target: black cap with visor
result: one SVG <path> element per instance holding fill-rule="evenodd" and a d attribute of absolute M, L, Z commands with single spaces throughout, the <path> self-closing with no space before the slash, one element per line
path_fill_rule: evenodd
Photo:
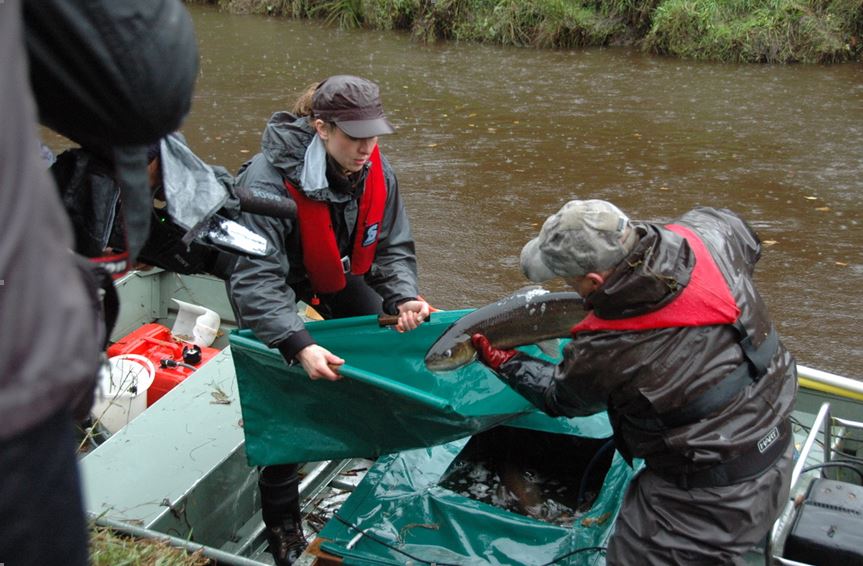
<path fill-rule="evenodd" d="M 312 99 L 312 111 L 315 118 L 334 123 L 349 136 L 356 138 L 368 138 L 395 133 L 394 129 L 384 115 L 378 85 L 366 79 L 349 75 L 336 75 L 328 78 L 318 85 Z"/>

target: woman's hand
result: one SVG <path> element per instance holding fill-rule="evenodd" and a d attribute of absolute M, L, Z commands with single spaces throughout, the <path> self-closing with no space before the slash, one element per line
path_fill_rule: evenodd
<path fill-rule="evenodd" d="M 412 330 L 418 327 L 424 320 L 428 319 L 430 312 L 430 308 L 427 302 L 420 300 L 410 300 L 403 303 L 398 306 L 399 313 L 396 328 L 399 332 L 404 332 Z"/>
<path fill-rule="evenodd" d="M 311 344 L 298 352 L 295 357 L 299 361 L 310 378 L 314 380 L 323 379 L 331 381 L 336 381 L 343 377 L 337 373 L 338 368 L 344 364 L 345 360 L 333 354 L 326 349 L 316 344 Z"/>

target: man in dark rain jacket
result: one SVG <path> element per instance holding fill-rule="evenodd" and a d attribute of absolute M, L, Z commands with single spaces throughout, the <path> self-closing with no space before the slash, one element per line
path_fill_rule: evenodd
<path fill-rule="evenodd" d="M 265 258 L 239 258 L 228 285 L 232 304 L 241 326 L 252 329 L 259 339 L 279 351 L 289 363 L 299 362 L 311 379 L 339 379 L 337 368 L 345 361 L 314 342 L 297 311 L 298 298 L 315 306 L 324 319 L 382 313 L 399 314 L 399 330 L 412 330 L 429 315 L 429 305 L 418 298 L 415 246 L 394 171 L 377 146 L 378 136 L 395 132 L 384 116 L 377 84 L 359 77 L 336 75 L 307 90 L 295 104 L 294 113 L 274 113 L 263 134 L 262 151 L 245 166 L 238 177 L 238 185 L 255 195 L 290 196 L 297 204 L 297 220 L 283 220 L 244 213 L 241 221 L 266 239 L 277 252 Z M 266 466 L 261 473 L 262 512 L 272 553 L 280 566 L 293 563 L 304 547 L 298 497 L 297 464 Z"/>
<path fill-rule="evenodd" d="M 551 416 L 578 416 L 607 410 L 614 429 L 616 448 L 626 459 L 643 458 L 646 466 L 628 489 L 607 553 L 608 564 L 700 564 L 741 563 L 743 554 L 766 535 L 788 496 L 793 450 L 788 420 L 797 393 L 796 362 L 781 343 L 751 276 L 761 251 L 760 240 L 742 219 L 727 210 L 696 208 L 668 225 L 632 222 L 617 207 L 603 200 L 571 201 L 546 221 L 538 237 L 526 244 L 520 259 L 527 278 L 539 282 L 561 277 L 584 297 L 588 316 L 573 327 L 573 340 L 566 345 L 559 366 L 514 351 L 495 349 L 482 334 L 472 337 L 481 359 L 522 395 Z"/>

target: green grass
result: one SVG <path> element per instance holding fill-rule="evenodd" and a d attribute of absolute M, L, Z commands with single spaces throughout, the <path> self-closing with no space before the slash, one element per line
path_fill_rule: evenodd
<path fill-rule="evenodd" d="M 529 2 L 518 0 L 505 0 L 497 4 L 485 22 L 485 27 L 477 29 L 475 40 L 484 41 L 492 40 L 497 43 L 545 48 L 568 48 L 607 44 L 614 35 L 623 33 L 624 27 L 620 21 L 582 4 L 565 0 L 536 0 Z"/>
<path fill-rule="evenodd" d="M 190 554 L 181 549 L 174 548 L 162 541 L 155 540 L 139 539 L 119 535 L 108 529 L 100 527 L 92 527 L 90 531 L 90 566 L 204 566 L 212 563 L 199 553 Z"/>
<path fill-rule="evenodd" d="M 644 40 L 644 48 L 650 52 L 695 59 L 742 62 L 785 63 L 803 62 L 812 63 L 825 63 L 860 59 L 859 38 L 861 12 L 863 8 L 863 1 L 825 2 L 798 0 L 667 0 L 660 5 L 654 13 L 652 25 Z"/>
<path fill-rule="evenodd" d="M 186 0 L 218 4 L 223 9 L 235 12 L 266 14 L 297 18 L 316 18 L 338 27 L 409 31 L 417 40 L 428 42 L 451 40 L 491 43 L 539 48 L 574 48 L 591 46 L 630 45 L 650 53 L 693 59 L 729 62 L 771 63 L 826 63 L 863 60 L 863 0 L 395 0 Z"/>
<path fill-rule="evenodd" d="M 328 24 L 337 26 L 343 29 L 360 28 L 365 19 L 362 0 L 327 0 L 322 2 L 317 3 L 308 10 L 311 17 L 323 18 Z"/>

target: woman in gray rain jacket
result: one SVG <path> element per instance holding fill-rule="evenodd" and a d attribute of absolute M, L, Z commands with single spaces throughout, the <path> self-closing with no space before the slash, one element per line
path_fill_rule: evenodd
<path fill-rule="evenodd" d="M 429 305 L 418 298 L 415 247 L 394 172 L 377 147 L 378 136 L 395 132 L 383 113 L 377 84 L 358 77 L 343 75 L 329 78 L 309 90 L 296 104 L 293 113 L 274 113 L 263 134 L 262 151 L 242 168 L 237 183 L 257 196 L 288 194 L 297 204 L 297 220 L 287 220 L 244 214 L 241 222 L 267 239 L 276 252 L 262 259 L 239 258 L 227 286 L 240 326 L 252 329 L 261 342 L 278 349 L 289 363 L 300 362 L 311 379 L 338 379 L 338 367 L 345 361 L 314 342 L 297 311 L 298 299 L 313 305 L 325 319 L 382 313 L 399 314 L 398 329 L 410 331 L 429 315 Z M 296 463 L 264 467 L 260 479 L 263 513 L 271 549 L 278 565 L 293 563 L 305 546 L 299 513 Z"/>

